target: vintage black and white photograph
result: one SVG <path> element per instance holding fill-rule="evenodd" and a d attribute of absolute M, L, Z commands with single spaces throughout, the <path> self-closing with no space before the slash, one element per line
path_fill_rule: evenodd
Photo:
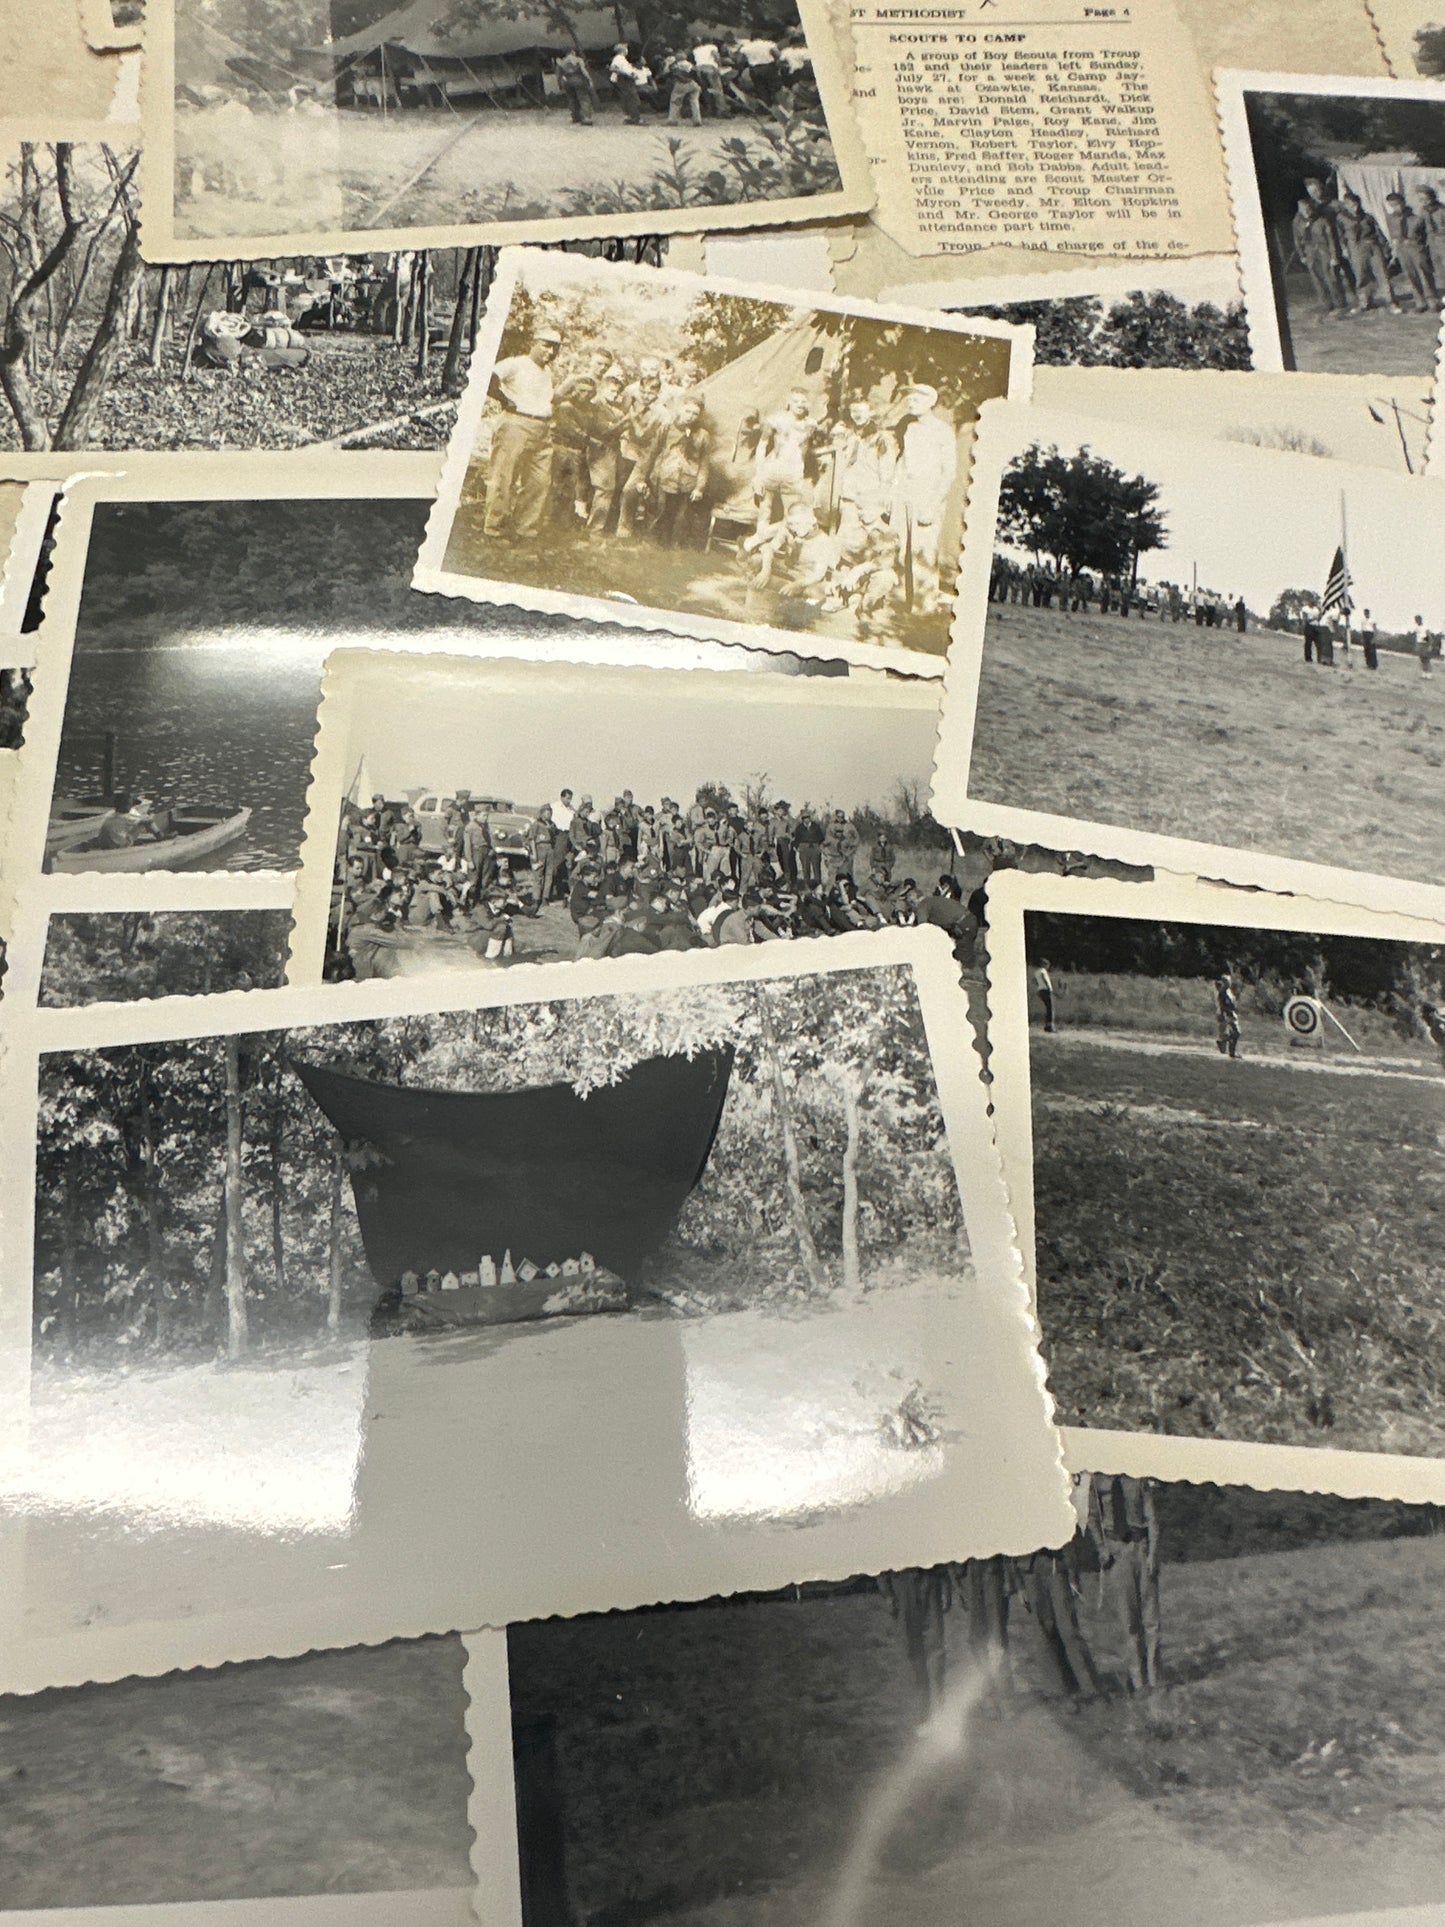
<path fill-rule="evenodd" d="M 0 360 L 0 449 L 33 455 L 85 449 L 440 448 L 448 439 L 496 261 L 496 248 L 472 247 L 149 266 L 139 257 L 137 151 L 100 141 L 6 139 L 0 130 L 0 325 L 5 335 Z M 645 239 L 587 243 L 591 250 L 656 264 L 665 243 Z"/>
<path fill-rule="evenodd" d="M 1257 366 L 1332 373 L 1425 374 L 1434 371 L 1445 277 L 1445 98 L 1430 85 L 1296 76 L 1223 74 L 1218 79 L 1253 357 Z"/>
<path fill-rule="evenodd" d="M 1438 1183 L 1445 1174 L 1445 947 L 1384 937 L 1039 911 L 1025 912 L 1037 1299 L 1053 1393 L 1065 1425 L 1437 1457 L 1445 1453 L 1445 1414 L 1431 1364 L 1435 1324 L 1445 1313 L 1438 1290 Z M 1022 1005 L 1026 987 L 1014 984 L 1011 1010 Z"/>
<path fill-rule="evenodd" d="M 72 1908 L 103 1923 L 108 1907 L 158 1911 L 185 1923 L 198 1903 L 346 1895 L 356 1927 L 465 1927 L 471 1887 L 465 1646 L 453 1635 L 58 1689 L 29 1695 L 0 1695 L 6 1791 L 0 1806 L 0 1912 L 70 1921 Z"/>
<path fill-rule="evenodd" d="M 57 912 L 48 917 L 39 1001 L 44 1008 L 68 1008 L 96 1002 L 120 1002 L 169 996 L 209 995 L 229 991 L 279 987 L 285 979 L 291 915 L 286 909 L 223 909 Z"/>
<path fill-rule="evenodd" d="M 315 841 L 304 849 L 291 980 L 323 950 L 327 980 L 404 976 L 430 969 L 499 969 L 526 961 L 653 954 L 932 923 L 961 938 L 968 920 L 966 876 L 952 838 L 928 813 L 927 798 L 938 715 L 936 683 L 872 687 L 848 679 L 748 677 L 739 686 L 699 671 L 484 663 L 445 657 L 400 665 L 385 653 L 340 652 L 329 660 L 310 802 Z"/>
<path fill-rule="evenodd" d="M 1111 266 L 943 285 L 924 283 L 886 291 L 881 298 L 899 304 L 937 305 L 952 315 L 989 317 L 1034 328 L 1035 366 L 1247 370 L 1252 365 L 1237 263 L 1232 255 L 1171 263 L 1168 269 Z"/>
<path fill-rule="evenodd" d="M 861 211 L 872 199 L 826 10 L 813 0 L 722 0 L 706 15 L 528 0 L 396 0 L 384 7 L 341 0 L 165 0 L 148 23 L 148 56 L 156 59 L 157 91 L 147 106 L 146 219 L 163 259 L 271 251 L 269 242 L 365 241 L 551 239 L 734 226 Z"/>
<path fill-rule="evenodd" d="M 240 1615 L 227 1638 L 276 1637 L 276 1615 L 385 1636 L 401 1623 L 497 1624 L 526 1609 L 606 1606 L 784 1580 L 800 1560 L 836 1574 L 848 1547 L 953 1546 L 964 1536 L 1054 1531 L 1064 1500 L 1022 1283 L 951 949 L 937 931 L 859 934 L 808 952 L 743 950 L 675 958 L 665 980 L 645 958 L 608 964 L 608 994 L 574 991 L 570 964 L 544 1001 L 406 1000 L 399 985 L 370 987 L 372 1017 L 317 1022 L 336 992 L 253 992 L 219 1035 L 214 1010 L 112 1005 L 90 1035 L 138 1041 L 49 1050 L 40 1063 L 28 1467 L 6 1499 L 31 1522 L 24 1583 L 30 1632 L 83 1655 L 87 1629 L 174 1616 Z"/>
<path fill-rule="evenodd" d="M 268 496 L 238 472 L 239 495 L 154 499 L 156 489 L 100 482 L 88 522 L 70 494 L 67 582 L 82 574 L 52 792 L 47 771 L 37 810 L 49 809 L 44 861 L 52 873 L 291 869 L 298 859 L 325 658 L 343 644 L 490 649 L 531 655 L 565 632 L 569 654 L 636 653 L 625 632 L 415 595 L 408 580 L 430 503 L 409 493 L 423 479 L 408 468 L 399 480 L 384 461 L 353 495 L 340 479 L 311 491 L 302 483 Z M 700 660 L 710 646 L 659 638 L 648 652 Z M 712 649 L 712 655 L 776 667 L 776 655 Z"/>
<path fill-rule="evenodd" d="M 1318 892 L 1408 910 L 1423 894 L 1387 877 L 1438 886 L 1445 881 L 1432 815 L 1445 801 L 1445 681 L 1438 663 L 1445 605 L 1433 560 L 1445 522 L 1445 497 L 1434 484 L 1284 452 L 1246 448 L 1029 408 L 987 416 L 977 449 L 969 575 L 950 667 L 934 805 L 946 822 L 1272 887 L 1288 887 L 1311 864 Z M 982 549 L 983 526 L 992 523 L 993 557 Z"/>
<path fill-rule="evenodd" d="M 768 632 L 785 646 L 867 662 L 934 673 L 947 644 L 974 421 L 985 399 L 1028 394 L 1028 335 L 999 322 L 926 321 L 866 305 L 792 305 L 738 285 L 527 251 L 507 252 L 498 278 L 495 317 L 482 336 L 416 577 L 416 586 L 474 598 L 571 609 L 727 638 Z"/>
<path fill-rule="evenodd" d="M 1433 1921 L 1445 1900 L 1436 1763 L 1445 1716 L 1440 1656 L 1445 1545 L 1438 1508 L 1084 1473 L 1075 1477 L 1076 1532 L 1064 1545 L 1011 1558 L 982 1558 L 646 1612 L 512 1626 L 507 1636 L 524 1927 L 587 1921 L 675 1927 L 892 1927 L 1027 1927 L 1062 1918 L 1084 1927 L 1255 1927 L 1258 1922 Z"/>

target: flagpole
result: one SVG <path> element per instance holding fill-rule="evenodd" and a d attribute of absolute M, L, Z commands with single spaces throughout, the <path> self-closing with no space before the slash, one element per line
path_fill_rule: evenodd
<path fill-rule="evenodd" d="M 1344 572 L 1344 595 L 1342 611 L 1344 622 L 1344 634 L 1345 654 L 1348 659 L 1350 644 L 1350 621 L 1352 610 L 1352 600 L 1350 592 L 1352 587 L 1352 578 L 1349 562 L 1345 490 L 1340 488 L 1340 543 Z"/>

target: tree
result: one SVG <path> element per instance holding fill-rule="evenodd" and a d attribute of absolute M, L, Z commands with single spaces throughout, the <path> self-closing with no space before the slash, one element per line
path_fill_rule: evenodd
<path fill-rule="evenodd" d="M 681 332 L 685 353 L 705 378 L 750 351 L 754 346 L 786 329 L 790 311 L 781 305 L 708 291 L 699 296 L 684 320 Z"/>
<path fill-rule="evenodd" d="M 1306 614 L 1317 614 L 1320 603 L 1320 596 L 1315 590 L 1286 588 L 1277 595 L 1270 609 L 1267 619 L 1267 626 L 1277 629 L 1291 629 L 1297 627 Z"/>
<path fill-rule="evenodd" d="M 1059 572 L 1074 577 L 1086 569 L 1136 580 L 1141 556 L 1167 546 L 1165 519 L 1158 507 L 1159 487 L 1141 475 L 1130 476 L 1084 446 L 1070 457 L 1037 443 L 1011 461 L 1001 482 L 997 528 L 1003 540 L 1051 559 Z"/>
<path fill-rule="evenodd" d="M 21 193 L 18 216 L 6 218 L 5 250 L 9 257 L 15 277 L 0 332 L 0 383 L 28 451 L 46 448 L 49 437 L 30 383 L 30 363 L 42 294 L 72 252 L 82 228 L 76 211 L 71 142 L 57 142 L 54 147 L 55 183 L 61 218 L 60 229 L 46 245 L 41 237 L 41 209 L 44 190 L 36 159 L 36 145 L 22 142 L 19 163 Z"/>

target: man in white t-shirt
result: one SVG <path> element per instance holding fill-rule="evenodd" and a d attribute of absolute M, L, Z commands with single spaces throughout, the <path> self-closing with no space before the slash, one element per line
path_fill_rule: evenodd
<path fill-rule="evenodd" d="M 727 117 L 732 112 L 725 95 L 720 50 L 716 41 L 703 39 L 691 49 L 692 60 L 708 107 L 719 117 Z"/>
<path fill-rule="evenodd" d="M 543 326 L 536 330 L 526 352 L 495 363 L 489 383 L 491 393 L 502 403 L 504 412 L 494 431 L 487 473 L 483 532 L 489 538 L 533 542 L 539 538 L 551 486 L 553 385 L 550 369 L 562 344 L 559 332 Z"/>
<path fill-rule="evenodd" d="M 911 565 L 914 611 L 924 614 L 936 613 L 939 593 L 939 552 L 944 508 L 957 476 L 958 462 L 957 432 L 951 423 L 936 412 L 937 390 L 926 384 L 916 384 L 905 397 L 905 421 L 895 478 L 894 501 L 891 520 L 907 565 Z"/>
<path fill-rule="evenodd" d="M 737 51 L 750 89 L 764 105 L 771 106 L 775 100 L 779 84 L 779 49 L 776 42 L 760 37 L 742 39 L 738 44 Z"/>

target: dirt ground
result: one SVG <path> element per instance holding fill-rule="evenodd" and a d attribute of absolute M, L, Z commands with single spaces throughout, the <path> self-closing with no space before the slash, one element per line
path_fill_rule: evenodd
<path fill-rule="evenodd" d="M 483 526 L 484 471 L 474 463 L 453 521 L 443 567 L 460 575 L 520 583 L 605 601 L 637 603 L 662 611 L 744 624 L 757 624 L 845 642 L 943 655 L 947 649 L 952 612 L 946 584 L 934 614 L 906 613 L 895 603 L 887 616 L 864 628 L 850 608 L 827 610 L 817 595 L 781 594 L 774 586 L 754 587 L 745 571 L 744 559 L 729 547 L 669 548 L 643 538 L 628 542 L 613 536 L 556 532 L 535 548 L 485 536 Z"/>
<path fill-rule="evenodd" d="M 1397 297 L 1406 311 L 1397 316 L 1382 308 L 1333 320 L 1327 319 L 1307 277 L 1300 273 L 1287 277 L 1285 297 L 1294 360 L 1285 364 L 1306 372 L 1397 375 L 1429 375 L 1434 371 L 1440 320 L 1438 310 L 1423 314 L 1412 311 L 1413 303 L 1406 298 L 1403 277 L 1397 276 Z"/>
<path fill-rule="evenodd" d="M 912 1698 L 900 1631 L 877 1594 L 760 1602 L 514 1628 L 509 1641 L 515 1710 L 556 1715 L 573 1896 L 587 1927 L 960 1927 L 1036 1927 L 1049 1920 L 1085 1927 L 1225 1927 L 1445 1899 L 1445 1865 L 1437 1819 L 1445 1754 L 1445 1677 L 1438 1663 L 1445 1539 L 1334 1544 L 1163 1568 L 1164 1689 L 1142 1705 L 1119 1691 L 1120 1642 L 1094 1576 L 1084 1578 L 1082 1612 L 1090 1642 L 1115 1690 L 1084 1705 L 1063 1703 L 1045 1684 L 1035 1630 L 1016 1600 L 1010 1627 L 1016 1685 L 977 1716 L 961 1757 L 931 1759 L 912 1742 Z M 881 1818 L 879 1850 L 845 1878 L 851 1850 Z"/>
<path fill-rule="evenodd" d="M 1365 672 L 1357 650 L 1331 670 L 1304 665 L 1299 640 L 1284 634 L 1209 629 L 1010 605 L 988 611 L 969 790 L 978 799 L 1199 841 L 1439 883 L 1445 881 L 1445 853 L 1437 830 L 1445 807 L 1445 673 L 1423 677 L 1413 656 L 1382 652 L 1378 673 Z"/>
<path fill-rule="evenodd" d="M 0 1699 L 0 1909 L 75 1907 L 465 1886 L 470 1883 L 463 1649 L 454 1636 L 227 1667 Z"/>
<path fill-rule="evenodd" d="M 177 121 L 176 226 L 180 235 L 219 237 L 309 231 L 325 226 L 354 229 L 556 217 L 577 210 L 601 213 L 677 206 L 698 201 L 701 177 L 725 167 L 725 144 L 742 138 L 761 155 L 765 145 L 744 120 L 705 121 L 701 128 L 671 127 L 653 111 L 635 128 L 606 100 L 591 128 L 572 124 L 565 108 L 413 109 L 387 116 L 353 111 L 251 114 L 237 104 L 180 114 Z M 682 142 L 676 161 L 669 148 L 669 137 Z"/>

